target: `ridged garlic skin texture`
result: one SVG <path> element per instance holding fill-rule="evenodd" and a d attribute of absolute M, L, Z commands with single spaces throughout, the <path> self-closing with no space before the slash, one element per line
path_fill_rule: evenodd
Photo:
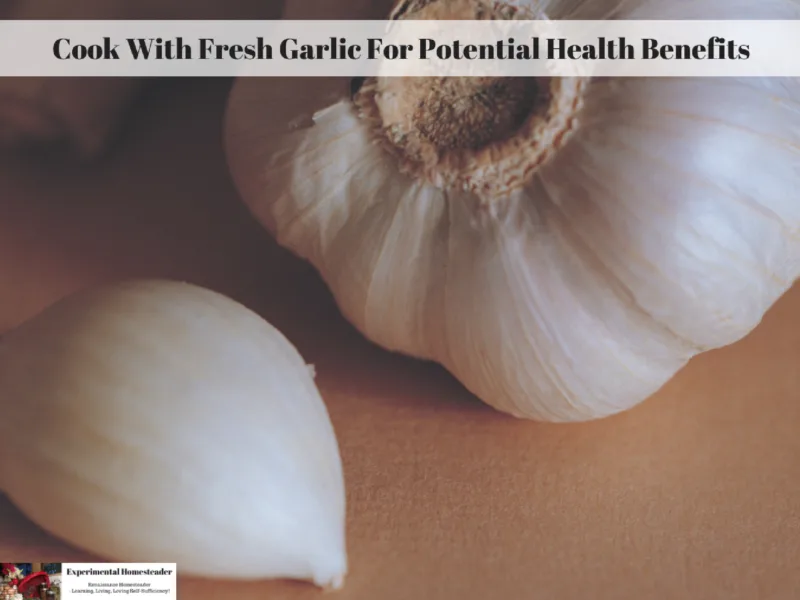
<path fill-rule="evenodd" d="M 123 283 L 82 293 L 60 302 L 4 338 L 0 347 L 0 392 L 7 411 L 25 415 L 31 426 L 6 428 L 0 439 L 0 486 L 21 510 L 46 530 L 78 546 L 109 559 L 136 562 L 176 562 L 181 575 L 243 579 L 282 577 L 312 580 L 320 585 L 340 585 L 347 568 L 344 531 L 345 501 L 342 467 L 332 425 L 306 363 L 283 335 L 256 314 L 220 294 L 186 284 L 158 281 Z"/>
<path fill-rule="evenodd" d="M 737 341 L 751 331 L 800 274 L 800 84 L 795 79 L 599 79 L 590 81 L 576 133 L 521 191 L 485 206 L 472 193 L 442 190 L 398 172 L 394 157 L 377 145 L 349 99 L 349 81 L 316 79 L 266 80 L 247 78 L 237 81 L 228 106 L 226 144 L 232 173 L 245 203 L 281 244 L 312 263 L 331 289 L 342 312 L 366 337 L 387 349 L 441 363 L 481 400 L 513 416 L 550 421 L 584 421 L 630 409 L 657 391 L 696 354 Z M 723 0 L 598 2 L 570 0 L 543 3 L 551 19 L 800 18 L 797 1 L 783 0 L 754 3 Z"/>

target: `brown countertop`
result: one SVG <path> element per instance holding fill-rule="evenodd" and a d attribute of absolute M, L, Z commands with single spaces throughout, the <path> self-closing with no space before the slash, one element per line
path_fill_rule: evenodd
<path fill-rule="evenodd" d="M 366 343 L 338 314 L 326 290 L 310 268 L 277 248 L 239 203 L 225 171 L 219 125 L 228 82 L 184 81 L 150 94 L 115 153 L 93 170 L 5 159 L 0 164 L 0 331 L 17 325 L 63 295 L 98 281 L 138 276 L 179 278 L 217 289 L 257 310 L 286 334 L 315 367 L 339 437 L 348 485 L 350 574 L 344 590 L 332 597 L 348 600 L 548 600 L 552 599 L 677 600 L 800 599 L 800 286 L 785 296 L 745 341 L 696 359 L 655 397 L 630 413 L 592 424 L 557 426 L 515 421 L 480 405 L 440 368 L 389 354 Z M 88 557 L 41 532 L 0 497 L 0 555 L 4 560 L 73 561 Z M 180 581 L 180 597 L 196 600 L 317 598 L 320 593 L 306 584 L 277 582 L 238 584 Z M 35 430 L 35 418 L 20 406 L 15 418 Z"/>

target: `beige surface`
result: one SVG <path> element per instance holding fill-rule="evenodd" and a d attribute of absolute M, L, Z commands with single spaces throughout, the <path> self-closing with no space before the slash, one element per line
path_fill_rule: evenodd
<path fill-rule="evenodd" d="M 10 163 L 0 169 L 0 329 L 15 326 L 64 294 L 94 282 L 126 276 L 173 276 L 216 288 L 250 305 L 285 331 L 316 370 L 340 439 L 348 486 L 351 572 L 341 600 L 472 600 L 517 599 L 744 600 L 800 599 L 800 288 L 789 293 L 746 341 L 696 360 L 658 395 L 631 413 L 593 424 L 556 426 L 514 421 L 479 405 L 439 368 L 391 355 L 367 344 L 340 318 L 324 288 L 308 267 L 277 249 L 237 202 L 224 168 L 219 131 L 225 85 L 219 82 L 186 82 L 150 98 L 121 149 L 94 172 L 75 173 L 63 166 Z M 0 559 L 66 561 L 86 557 L 37 530 L 4 501 L 0 501 Z M 181 597 L 194 600 L 316 598 L 320 592 L 295 583 L 228 584 L 181 581 Z M 20 405 L 16 417 L 35 429 L 35 418 Z"/>

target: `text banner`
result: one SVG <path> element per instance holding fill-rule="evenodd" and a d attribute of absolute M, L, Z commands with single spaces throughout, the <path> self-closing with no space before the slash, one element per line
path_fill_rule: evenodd
<path fill-rule="evenodd" d="M 800 77 L 800 21 L 394 21 L 26 21 L 0 20 L 0 76 L 209 77 L 250 76 L 281 77 L 457 76 L 734 77 Z"/>
<path fill-rule="evenodd" d="M 102 597 L 123 595 L 150 598 L 154 600 L 173 600 L 177 598 L 176 563 L 62 563 L 61 596 L 62 600 L 79 600 L 96 595 Z"/>

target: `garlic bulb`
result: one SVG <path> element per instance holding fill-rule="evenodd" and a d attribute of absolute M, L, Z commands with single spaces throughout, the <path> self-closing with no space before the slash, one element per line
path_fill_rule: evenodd
<path fill-rule="evenodd" d="M 292 578 L 311 580 L 321 586 L 340 587 L 347 569 L 343 472 L 334 431 L 310 370 L 290 342 L 263 319 L 227 297 L 192 285 L 163 281 L 134 281 L 103 287 L 68 297 L 4 337 L 0 346 L 0 397 L 5 415 L 13 414 L 20 426 L 6 427 L 0 442 L 0 486 L 24 513 L 49 532 L 101 556 L 129 562 L 176 562 L 180 574 L 231 579 Z"/>
<path fill-rule="evenodd" d="M 384 348 L 441 363 L 480 399 L 513 416 L 551 421 L 583 421 L 618 413 L 650 397 L 697 353 L 733 343 L 747 334 L 800 274 L 800 161 L 800 84 L 796 79 L 666 78 L 580 79 L 398 78 L 352 84 L 338 79 L 238 80 L 230 96 L 226 126 L 227 157 L 238 189 L 255 216 L 286 247 L 313 264 L 330 287 L 343 314 L 367 337 Z M 516 3 L 522 12 L 534 5 L 552 19 L 800 19 L 797 0 L 745 3 L 726 0 L 551 0 Z M 474 19 L 479 8 L 494 10 L 483 0 L 404 1 L 392 18 Z"/>

